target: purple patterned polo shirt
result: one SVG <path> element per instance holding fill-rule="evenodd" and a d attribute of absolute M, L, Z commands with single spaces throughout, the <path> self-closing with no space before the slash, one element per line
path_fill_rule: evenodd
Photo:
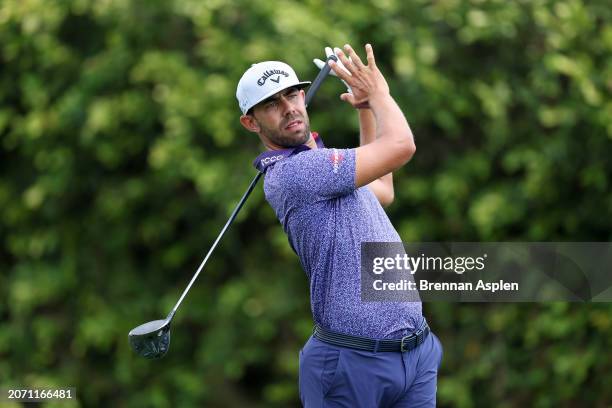
<path fill-rule="evenodd" d="M 324 147 L 320 137 L 313 132 L 318 148 L 312 149 L 305 145 L 290 149 L 266 151 L 255 160 L 254 165 L 260 171 L 265 172 L 264 189 L 266 199 L 273 208 L 287 235 L 291 246 L 298 256 L 310 283 L 310 300 L 314 322 L 329 330 L 354 335 L 383 339 L 397 339 L 409 334 L 422 323 L 421 302 L 365 302 L 361 300 L 360 273 L 361 242 L 400 242 L 401 239 L 372 191 L 368 187 L 355 188 L 355 149 L 329 149 Z"/>

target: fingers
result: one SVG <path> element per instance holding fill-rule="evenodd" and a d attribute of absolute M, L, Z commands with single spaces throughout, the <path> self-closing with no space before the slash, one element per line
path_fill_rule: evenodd
<path fill-rule="evenodd" d="M 365 67 L 358 55 L 355 52 L 352 47 L 348 44 L 344 45 L 344 50 L 349 53 L 348 54 L 350 57 L 350 61 L 355 65 L 357 69 L 361 69 L 365 68 Z"/>
<path fill-rule="evenodd" d="M 368 64 L 369 67 L 375 68 L 376 66 L 376 64 L 372 46 L 368 43 L 365 47 Z"/>
<path fill-rule="evenodd" d="M 343 66 L 348 71 L 352 74 L 355 74 L 357 70 L 351 59 L 347 56 L 345 52 L 339 48 L 335 48 L 335 52 Z"/>
<path fill-rule="evenodd" d="M 339 55 L 339 53 L 343 53 L 343 52 L 340 48 L 336 47 L 334 49 L 334 53 L 337 55 Z M 348 57 L 348 61 L 351 62 L 352 62 L 350 57 Z"/>
<path fill-rule="evenodd" d="M 340 78 L 345 81 L 351 81 L 352 76 L 351 72 L 347 71 L 346 68 L 345 68 L 338 63 L 332 60 L 329 60 L 329 64 L 334 74 Z M 342 56 L 343 57 L 338 56 L 341 58 L 344 57 L 346 60 L 346 57 Z"/>
<path fill-rule="evenodd" d="M 340 62 L 335 65 L 339 68 L 338 69 L 342 70 L 342 68 L 347 71 L 342 72 L 346 75 L 342 76 L 339 75 L 342 79 L 347 80 L 346 76 L 347 77 L 355 76 L 358 72 L 358 70 L 355 66 L 350 59 L 348 59 L 345 53 L 341 49 L 336 48 L 336 54 L 338 57 Z"/>
<path fill-rule="evenodd" d="M 349 89 L 359 83 L 364 81 L 372 72 L 377 70 L 373 50 L 371 44 L 366 44 L 365 48 L 367 56 L 368 66 L 364 65 L 360 58 L 349 44 L 344 45 L 345 52 L 339 48 L 334 48 L 334 52 L 338 58 L 337 62 L 329 62 L 333 73 L 344 81 Z"/>
<path fill-rule="evenodd" d="M 355 99 L 353 94 L 349 93 L 344 93 L 340 95 L 340 99 L 349 103 L 352 105 L 356 104 L 355 103 Z"/>
<path fill-rule="evenodd" d="M 370 108 L 368 100 L 359 100 L 359 101 L 355 98 L 353 94 L 349 93 L 344 93 L 340 95 L 341 100 L 342 100 L 350 104 L 357 109 Z"/>
<path fill-rule="evenodd" d="M 350 74 L 355 75 L 357 71 L 363 70 L 368 68 L 363 64 L 360 58 L 349 44 L 344 45 L 344 51 L 339 48 L 335 48 L 334 51 L 338 57 L 341 64 L 348 70 Z M 368 64 L 372 61 L 375 67 L 375 62 L 371 45 L 367 44 L 366 47 L 366 52 L 368 55 Z"/>

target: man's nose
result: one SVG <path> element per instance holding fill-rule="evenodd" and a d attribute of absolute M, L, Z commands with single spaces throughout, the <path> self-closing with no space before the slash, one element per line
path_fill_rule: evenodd
<path fill-rule="evenodd" d="M 291 113 L 295 112 L 295 106 L 290 102 L 288 98 L 287 98 L 283 96 L 280 98 L 280 102 L 282 110 L 281 112 L 285 115 L 289 113 Z"/>

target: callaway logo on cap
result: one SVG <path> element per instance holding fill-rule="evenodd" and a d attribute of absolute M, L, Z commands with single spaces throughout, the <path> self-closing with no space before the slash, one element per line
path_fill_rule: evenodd
<path fill-rule="evenodd" d="M 244 73 L 238 84 L 236 94 L 242 114 L 246 114 L 248 110 L 260 102 L 273 95 L 289 87 L 297 87 L 302 88 L 308 86 L 310 81 L 300 82 L 294 70 L 288 64 L 277 61 L 266 61 L 260 63 L 254 64 Z"/>

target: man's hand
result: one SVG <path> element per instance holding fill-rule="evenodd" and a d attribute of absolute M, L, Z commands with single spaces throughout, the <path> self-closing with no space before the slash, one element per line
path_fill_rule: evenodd
<path fill-rule="evenodd" d="M 343 93 L 340 98 L 349 103 L 356 108 L 366 108 L 370 107 L 370 100 L 374 98 L 384 97 L 389 97 L 389 89 L 388 84 L 376 65 L 372 47 L 369 43 L 365 47 L 368 65 L 364 65 L 359 57 L 352 48 L 348 44 L 344 46 L 344 52 L 338 48 L 334 49 L 336 54 L 343 66 L 333 61 L 329 61 L 330 66 L 335 74 L 349 85 L 353 93 Z"/>

